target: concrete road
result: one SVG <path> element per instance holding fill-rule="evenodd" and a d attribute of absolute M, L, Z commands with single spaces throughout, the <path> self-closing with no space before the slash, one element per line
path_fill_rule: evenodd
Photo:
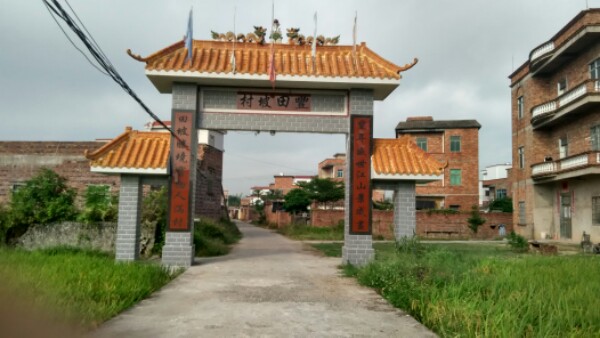
<path fill-rule="evenodd" d="M 136 306 L 107 322 L 91 335 L 99 337 L 436 337 L 433 333 L 405 313 L 395 309 L 372 290 L 357 285 L 354 279 L 341 277 L 337 268 L 341 259 L 318 257 L 314 252 L 303 250 L 302 243 L 292 241 L 266 230 L 242 223 L 237 223 L 245 236 L 229 255 L 212 259 L 197 259 L 196 264 L 164 288 Z"/>

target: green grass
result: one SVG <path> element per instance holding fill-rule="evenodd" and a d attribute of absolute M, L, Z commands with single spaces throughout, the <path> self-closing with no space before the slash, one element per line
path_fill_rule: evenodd
<path fill-rule="evenodd" d="M 543 256 L 515 253 L 506 246 L 500 245 L 458 244 L 421 244 L 421 250 L 396 250 L 393 243 L 375 244 L 376 260 L 368 266 L 361 268 L 348 266 L 344 268 L 346 274 L 357 278 L 361 284 L 375 288 L 393 305 L 406 311 L 443 337 L 600 337 L 600 257 L 576 255 L 560 256 Z M 340 255 L 341 243 L 313 245 L 327 254 Z"/>
<path fill-rule="evenodd" d="M 94 327 L 150 295 L 174 278 L 174 274 L 160 266 L 147 263 L 115 263 L 114 257 L 100 252 L 62 247 L 31 252 L 20 250 L 0 249 L 0 274 L 2 281 L 2 288 L 4 292 L 14 293 L 18 291 L 19 297 L 39 307 L 50 310 L 62 320 L 67 320 L 88 328 Z"/>
<path fill-rule="evenodd" d="M 332 227 L 316 227 L 308 225 L 303 225 L 293 224 L 278 228 L 277 232 L 285 236 L 295 240 L 343 240 L 344 236 L 344 229 L 343 224 Z"/>
<path fill-rule="evenodd" d="M 227 220 L 222 220 L 218 222 L 206 219 L 203 219 L 195 223 L 194 232 L 194 237 L 195 251 L 196 256 L 216 256 L 228 254 L 231 249 L 231 245 L 238 242 L 242 235 L 235 223 Z"/>

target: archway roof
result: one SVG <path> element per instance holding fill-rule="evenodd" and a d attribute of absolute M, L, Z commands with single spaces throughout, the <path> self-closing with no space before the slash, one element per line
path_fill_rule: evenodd
<path fill-rule="evenodd" d="M 423 179 L 439 179 L 447 163 L 439 162 L 430 155 L 417 146 L 410 136 L 406 135 L 396 139 L 373 139 L 372 168 L 373 179 L 414 179 L 418 180 Z"/>
<path fill-rule="evenodd" d="M 165 132 L 133 131 L 131 127 L 127 127 L 125 132 L 95 151 L 91 152 L 86 151 L 85 155 L 90 161 L 91 171 L 95 172 L 121 174 L 121 173 L 136 174 L 153 174 L 166 175 L 168 172 L 168 163 L 170 147 L 170 134 Z"/>
<path fill-rule="evenodd" d="M 354 54 L 353 46 L 325 45 L 316 47 L 316 56 L 313 63 L 310 45 L 298 45 L 283 43 L 274 43 L 274 51 L 277 79 L 277 87 L 288 88 L 340 89 L 357 88 L 373 88 L 376 99 L 383 99 L 399 85 L 400 73 L 411 68 L 418 60 L 404 66 L 399 66 L 383 58 L 367 47 L 365 43 L 358 45 Z M 236 42 L 218 41 L 193 40 L 192 62 L 186 61 L 187 51 L 183 40 L 145 57 L 141 57 L 128 51 L 129 55 L 139 61 L 146 63 L 146 74 L 160 92 L 167 93 L 171 91 L 173 82 L 192 82 L 202 84 L 259 87 L 270 87 L 268 69 L 269 59 L 272 47 L 270 43 L 262 44 L 254 42 Z M 235 73 L 231 60 L 235 52 Z"/>

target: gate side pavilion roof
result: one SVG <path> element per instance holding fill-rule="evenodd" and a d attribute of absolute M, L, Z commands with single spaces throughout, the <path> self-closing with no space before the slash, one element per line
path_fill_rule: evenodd
<path fill-rule="evenodd" d="M 356 47 L 356 58 L 354 58 L 353 46 L 325 45 L 316 47 L 316 56 L 314 64 L 310 45 L 297 45 L 285 43 L 274 43 L 274 52 L 277 77 L 275 86 L 280 88 L 329 89 L 369 88 L 374 90 L 374 99 L 383 100 L 399 85 L 400 73 L 413 67 L 417 62 L 416 57 L 411 64 L 399 66 L 383 58 L 367 47 L 364 42 Z M 192 62 L 185 61 L 187 53 L 183 40 L 143 58 L 128 51 L 128 54 L 137 60 L 146 63 L 146 75 L 161 93 L 171 93 L 173 82 L 189 82 L 214 86 L 258 87 L 272 87 L 269 81 L 268 68 L 269 58 L 272 47 L 270 43 L 261 44 L 250 42 L 235 42 L 216 41 L 193 40 Z M 234 74 L 231 57 L 235 50 L 236 66 Z"/>
<path fill-rule="evenodd" d="M 412 180 L 425 182 L 426 181 L 438 180 L 442 178 L 443 170 L 448 164 L 440 162 L 417 146 L 410 136 L 406 135 L 396 139 L 373 139 L 372 167 L 372 179 L 393 180 Z"/>

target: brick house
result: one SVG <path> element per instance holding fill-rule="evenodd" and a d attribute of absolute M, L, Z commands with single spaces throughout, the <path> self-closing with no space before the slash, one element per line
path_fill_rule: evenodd
<path fill-rule="evenodd" d="M 509 176 L 512 166 L 511 164 L 496 164 L 488 166 L 483 170 L 481 172 L 480 201 L 480 206 L 486 206 L 494 200 L 508 197 L 512 198 L 512 182 Z"/>
<path fill-rule="evenodd" d="M 531 51 L 527 60 L 509 76 L 511 92 L 513 169 L 512 176 L 515 230 L 528 238 L 543 239 L 547 238 L 577 242 L 581 240 L 583 232 L 591 235 L 592 241 L 600 242 L 600 158 L 600 42 L 597 38 L 600 30 L 600 9 L 588 9 L 579 13 L 551 38 Z"/>
<path fill-rule="evenodd" d="M 344 178 L 346 170 L 346 155 L 342 153 L 335 153 L 332 158 L 328 158 L 322 161 L 318 165 L 318 178 L 329 178 L 335 181 L 344 182 Z M 385 194 L 383 190 L 373 189 L 372 192 L 372 200 L 379 202 L 385 200 Z M 344 205 L 340 202 L 339 207 Z"/>
<path fill-rule="evenodd" d="M 447 163 L 442 180 L 430 183 L 418 184 L 416 188 L 417 198 L 417 209 L 442 208 L 447 208 L 459 210 L 469 210 L 474 205 L 479 205 L 478 133 L 481 126 L 476 120 L 441 120 L 435 121 L 430 116 L 410 117 L 404 122 L 397 123 L 396 134 L 398 138 L 407 135 L 422 149 L 433 156 L 438 161 Z"/>

